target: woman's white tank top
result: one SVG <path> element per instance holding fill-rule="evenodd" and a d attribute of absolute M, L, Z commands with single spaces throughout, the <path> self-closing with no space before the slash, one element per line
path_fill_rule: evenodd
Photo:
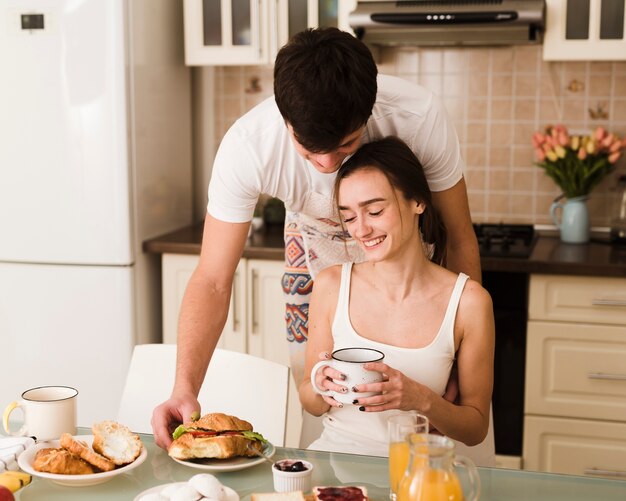
<path fill-rule="evenodd" d="M 385 354 L 384 362 L 391 367 L 400 371 L 410 378 L 428 387 L 440 396 L 444 393 L 455 357 L 454 334 L 454 327 L 459 301 L 468 276 L 460 273 L 453 289 L 442 323 L 437 334 L 427 346 L 420 348 L 403 348 L 367 339 L 359 335 L 352 326 L 349 316 L 349 304 L 352 263 L 343 264 L 337 308 L 332 326 L 334 350 L 347 347 L 364 347 L 377 349 Z M 326 414 L 324 420 L 324 431 L 319 439 L 313 442 L 309 448 L 313 449 L 383 456 L 388 455 L 387 423 L 388 417 L 403 412 L 398 410 L 365 413 L 358 410 L 358 405 L 347 404 L 340 408 L 332 407 Z M 415 329 L 419 330 L 420 322 L 416 318 Z"/>

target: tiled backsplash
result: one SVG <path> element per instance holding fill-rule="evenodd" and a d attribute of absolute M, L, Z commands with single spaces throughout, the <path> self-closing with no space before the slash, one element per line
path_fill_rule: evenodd
<path fill-rule="evenodd" d="M 601 125 L 623 137 L 626 133 L 626 62 L 583 62 L 547 63 L 542 61 L 540 46 L 517 46 L 502 48 L 423 49 L 417 48 L 388 48 L 381 50 L 378 64 L 381 73 L 392 74 L 428 87 L 441 97 L 456 126 L 467 166 L 466 175 L 472 219 L 476 222 L 496 222 L 550 224 L 549 206 L 560 192 L 553 182 L 534 163 L 534 156 L 530 141 L 532 133 L 548 124 L 564 123 L 571 130 L 585 132 Z M 219 144 L 224 133 L 234 121 L 254 105 L 272 94 L 272 67 L 217 67 L 214 72 L 214 96 L 215 144 Z M 589 204 L 592 226 L 608 226 L 610 190 L 616 178 L 614 173 L 593 191 Z M 626 163 L 622 157 L 617 166 L 620 173 L 626 173 Z"/>

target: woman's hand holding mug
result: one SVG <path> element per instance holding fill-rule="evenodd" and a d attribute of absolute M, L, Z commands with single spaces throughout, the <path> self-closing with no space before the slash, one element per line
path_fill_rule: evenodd
<path fill-rule="evenodd" d="M 322 360 L 313 367 L 311 373 L 311 383 L 314 391 L 325 397 L 332 397 L 338 404 L 334 404 L 325 399 L 330 404 L 336 406 L 342 406 L 341 404 L 353 404 L 357 398 L 377 395 L 377 392 L 354 392 L 355 386 L 383 381 L 383 373 L 365 369 L 364 365 L 370 362 L 378 362 L 384 360 L 384 354 L 378 350 L 367 348 L 343 348 L 333 351 L 329 360 Z"/>

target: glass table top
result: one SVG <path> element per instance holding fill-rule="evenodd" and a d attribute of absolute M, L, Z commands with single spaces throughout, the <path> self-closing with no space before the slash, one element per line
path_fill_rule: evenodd
<path fill-rule="evenodd" d="M 18 501 L 69 501 L 76 500 L 103 501 L 132 500 L 140 493 L 154 486 L 187 480 L 192 476 L 203 471 L 180 464 L 169 457 L 166 452 L 155 446 L 152 435 L 140 435 L 149 455 L 143 464 L 102 484 L 82 487 L 68 487 L 55 484 L 49 480 L 34 477 L 32 484 L 15 493 Z M 626 500 L 626 481 L 490 468 L 479 468 L 482 487 L 480 500 L 529 501 Z M 312 485 L 360 485 L 366 487 L 371 500 L 378 501 L 388 500 L 388 459 L 384 458 L 284 448 L 277 447 L 274 459 L 290 458 L 305 459 L 314 465 Z M 243 501 L 248 501 L 250 493 L 273 492 L 273 483 L 270 463 L 263 463 L 238 471 L 218 473 L 213 472 L 223 484 L 234 489 Z"/>

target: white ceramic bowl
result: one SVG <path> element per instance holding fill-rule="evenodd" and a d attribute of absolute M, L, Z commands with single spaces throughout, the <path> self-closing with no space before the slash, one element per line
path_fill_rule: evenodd
<path fill-rule="evenodd" d="M 273 466 L 272 469 L 274 485 L 274 490 L 277 492 L 287 492 L 296 491 L 309 492 L 311 489 L 311 483 L 313 464 L 307 461 L 299 459 L 285 459 L 277 461 L 277 464 L 290 463 L 298 461 L 302 462 L 307 469 L 304 471 L 296 472 L 279 470 Z"/>

